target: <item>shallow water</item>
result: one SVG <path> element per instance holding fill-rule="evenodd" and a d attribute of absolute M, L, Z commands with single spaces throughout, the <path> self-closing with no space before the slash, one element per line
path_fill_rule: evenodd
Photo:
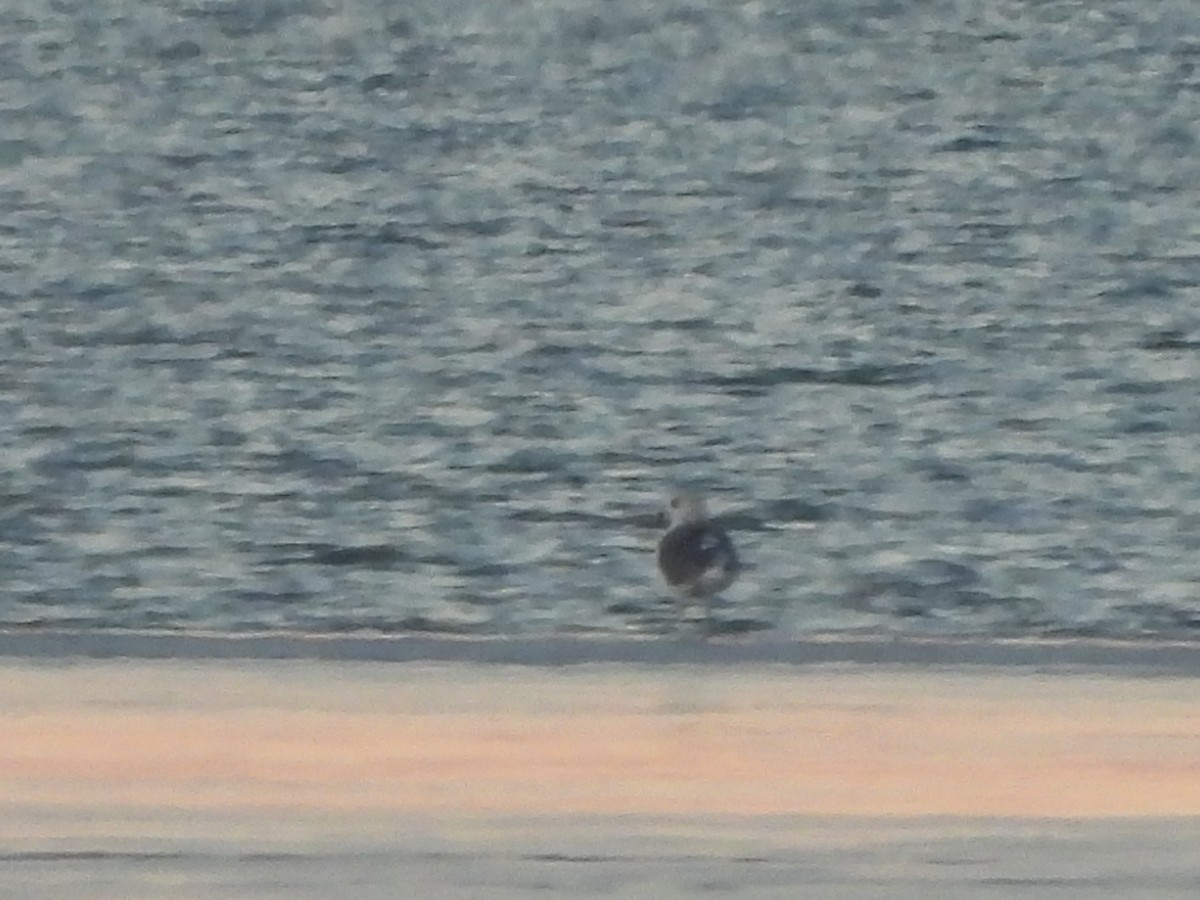
<path fill-rule="evenodd" d="M 1200 25 L 1187 4 L 1155 3 L 716 3 L 410 3 L 179 0 L 154 5 L 18 2 L 0 39 L 0 565 L 0 626 L 309 631 L 656 632 L 666 611 L 651 559 L 661 496 L 680 480 L 707 488 L 752 569 L 728 593 L 728 630 L 1189 636 L 1200 626 L 1195 580 L 1200 498 L 1193 459 L 1200 429 L 1196 130 L 1200 103 Z"/>
<path fill-rule="evenodd" d="M 56 898 L 67 894 L 95 900 L 128 897 L 130 890 L 160 897 L 217 898 L 324 898 L 352 888 L 358 898 L 392 898 L 398 894 L 503 898 L 605 896 L 660 898 L 733 895 L 750 898 L 788 898 L 799 889 L 844 898 L 922 898 L 939 889 L 964 898 L 1044 897 L 1049 898 L 1116 898 L 1135 894 L 1159 900 L 1192 898 L 1200 873 L 1194 858 L 1195 823 L 1188 820 L 1139 820 L 1081 824 L 1054 822 L 927 822 L 893 821 L 807 821 L 772 835 L 770 824 L 748 831 L 741 841 L 707 836 L 714 823 L 653 823 L 658 830 L 644 835 L 629 830 L 648 825 L 639 821 L 585 826 L 582 840 L 569 820 L 540 824 L 541 834 L 514 839 L 448 840 L 423 836 L 412 843 L 435 846 L 428 850 L 352 845 L 256 852 L 228 844 L 162 852 L 36 852 L 4 855 L 8 885 L 20 898 Z M 735 833 L 739 823 L 721 823 Z"/>

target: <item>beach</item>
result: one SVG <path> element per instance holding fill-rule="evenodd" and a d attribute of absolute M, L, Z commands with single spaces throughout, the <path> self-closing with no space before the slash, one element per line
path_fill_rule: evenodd
<path fill-rule="evenodd" d="M 599 897 L 950 900 L 1200 898 L 1200 478 L 1200 320 L 1196 308 L 1200 18 L 1184 3 L 718 2 L 359 2 L 58 0 L 9 4 L 1 38 L 0 242 L 0 900 L 432 900 Z M 707 497 L 704 533 L 693 501 L 661 520 L 679 492 Z"/>
<path fill-rule="evenodd" d="M 159 658 L 181 645 L 143 640 L 132 658 L 94 641 L 75 657 L 34 652 L 36 641 L 10 639 L 0 660 L 0 839 L 10 896 L 37 897 L 355 897 L 691 896 L 728 893 L 740 896 L 925 896 L 934 888 L 957 896 L 1195 896 L 1200 871 L 1200 684 L 1178 649 L 1170 667 L 1156 669 L 1139 649 L 1090 647 L 1114 666 L 1080 665 L 1080 648 L 1024 647 L 1007 666 L 959 649 L 959 663 L 896 662 L 848 644 L 840 662 L 812 649 L 813 662 L 778 662 L 779 652 L 719 646 L 660 650 L 645 641 L 642 662 L 628 662 L 629 646 L 580 643 L 570 662 L 548 642 L 542 662 L 471 662 L 497 649 L 437 641 L 438 652 L 380 644 L 358 655 L 405 659 L 330 658 L 328 643 L 298 641 L 267 657 L 250 645 L 222 640 L 182 658 Z"/>

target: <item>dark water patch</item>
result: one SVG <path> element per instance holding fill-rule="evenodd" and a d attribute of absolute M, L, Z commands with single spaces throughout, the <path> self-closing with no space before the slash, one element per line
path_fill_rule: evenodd
<path fill-rule="evenodd" d="M 224 425 L 213 425 L 208 430 L 208 436 L 209 444 L 215 447 L 231 448 L 244 446 L 249 440 L 249 436 L 242 430 Z"/>
<path fill-rule="evenodd" d="M 875 299 L 883 295 L 883 290 L 876 285 L 863 282 L 855 282 L 846 289 L 847 296 L 863 299 Z"/>
<path fill-rule="evenodd" d="M 498 217 L 486 219 L 472 219 L 439 223 L 437 227 L 438 231 L 451 235 L 454 240 L 460 237 L 474 237 L 487 238 L 498 237 L 507 233 L 512 229 L 515 221 L 514 217 Z"/>
<path fill-rule="evenodd" d="M 201 153 L 170 152 L 159 154 L 157 159 L 169 167 L 185 171 L 189 171 L 214 162 L 217 158 L 213 154 Z"/>
<path fill-rule="evenodd" d="M 538 447 L 532 446 L 516 450 L 506 455 L 501 459 L 487 466 L 488 471 L 495 473 L 527 475 L 561 474 L 568 466 L 572 460 L 561 451 L 549 446 Z"/>
<path fill-rule="evenodd" d="M 1134 435 L 1148 435 L 1168 433 L 1175 430 L 1173 425 L 1153 419 L 1137 419 L 1122 426 L 1121 429 L 1124 433 Z"/>
<path fill-rule="evenodd" d="M 372 74 L 361 79 L 359 86 L 366 93 L 403 91 L 418 85 L 425 80 L 419 73 L 392 70 Z"/>
<path fill-rule="evenodd" d="M 969 471 L 965 468 L 952 462 L 934 458 L 924 458 L 912 462 L 907 465 L 910 470 L 931 482 L 967 482 L 971 480 Z"/>
<path fill-rule="evenodd" d="M 452 245 L 447 241 L 428 236 L 428 225 L 411 226 L 396 222 L 388 222 L 380 225 L 351 222 L 336 222 L 304 225 L 292 227 L 302 244 L 312 246 L 348 244 L 369 247 L 410 246 L 416 249 L 431 251 L 444 249 Z"/>
<path fill-rule="evenodd" d="M 318 481 L 339 482 L 362 474 L 354 460 L 326 455 L 318 451 L 300 447 L 286 447 L 272 453 L 265 452 L 249 454 L 248 459 L 259 472 L 281 474 L 298 474 Z"/>
<path fill-rule="evenodd" d="M 73 429 L 67 425 L 55 424 L 29 423 L 22 428 L 22 434 L 27 438 L 35 441 L 64 439 L 73 433 Z"/>
<path fill-rule="evenodd" d="M 189 545 L 155 544 L 142 544 L 130 554 L 133 558 L 144 559 L 184 559 L 190 556 L 195 552 L 195 548 Z"/>
<path fill-rule="evenodd" d="M 1060 424 L 1057 420 L 1046 418 L 1012 417 L 1008 417 L 998 420 L 995 427 L 1019 433 L 1038 433 L 1046 431 Z"/>
<path fill-rule="evenodd" d="M 997 138 L 975 135 L 964 135 L 944 143 L 935 148 L 935 152 L 952 153 L 968 153 L 986 150 L 998 149 L 1004 146 L 1003 142 Z"/>
<path fill-rule="evenodd" d="M 299 234 L 303 243 L 316 245 L 323 244 L 334 244 L 363 240 L 368 234 L 360 224 L 348 222 L 335 222 L 333 223 L 318 223 L 292 226 L 292 230 Z M 371 236 L 377 236 L 379 231 L 371 232 Z"/>
<path fill-rule="evenodd" d="M 551 244 L 543 241 L 536 241 L 529 244 L 522 253 L 526 256 L 531 258 L 576 255 L 583 252 L 580 248 L 566 243 Z"/>
<path fill-rule="evenodd" d="M 155 49 L 154 54 L 158 59 L 164 62 L 182 62 L 196 59 L 204 55 L 204 49 L 197 41 L 185 39 L 166 44 Z"/>
<path fill-rule="evenodd" d="M 593 197 L 597 192 L 594 188 L 581 184 L 555 184 L 533 181 L 523 181 L 517 186 L 532 200 L 543 202 L 563 202 L 568 199 Z"/>
<path fill-rule="evenodd" d="M 1169 389 L 1169 385 L 1160 381 L 1139 381 L 1125 380 L 1105 385 L 1102 389 L 1104 393 L 1129 396 L 1151 396 L 1163 393 Z"/>
<path fill-rule="evenodd" d="M 588 854 L 541 853 L 519 855 L 518 859 L 534 862 L 581 864 L 612 863 L 625 861 L 628 857 L 608 855 Z"/>
<path fill-rule="evenodd" d="M 1138 344 L 1140 349 L 1152 351 L 1192 351 L 1200 349 L 1200 339 L 1189 337 L 1187 333 L 1181 329 L 1166 329 L 1147 334 Z"/>
<path fill-rule="evenodd" d="M 800 384 L 870 387 L 906 386 L 921 380 L 925 373 L 922 367 L 915 364 L 864 364 L 837 368 L 825 368 L 794 366 L 776 366 L 759 368 L 735 375 L 711 375 L 700 377 L 700 382 L 710 386 L 730 389 L 736 393 L 759 394 L 778 386 Z"/>
<path fill-rule="evenodd" d="M 702 182 L 684 186 L 675 186 L 670 190 L 661 192 L 664 198 L 694 199 L 693 198 L 721 200 L 729 200 L 739 196 L 736 191 L 732 191 L 719 185 Z"/>
<path fill-rule="evenodd" d="M 644 604 L 628 600 L 623 600 L 608 604 L 603 608 L 608 615 L 627 617 L 646 615 L 647 608 Z"/>
<path fill-rule="evenodd" d="M 560 364 L 565 361 L 573 362 L 606 354 L 607 349 L 583 339 L 578 343 L 546 339 L 539 342 L 523 354 L 523 358 L 539 363 L 543 361 L 548 361 L 555 364 Z"/>
<path fill-rule="evenodd" d="M 972 240 L 977 238 L 985 240 L 999 241 L 1009 239 L 1022 230 L 1019 226 L 1001 222 L 974 221 L 962 223 L 958 227 L 958 232 Z"/>
<path fill-rule="evenodd" d="M 361 568 L 382 571 L 390 571 L 413 562 L 413 558 L 398 546 L 393 544 L 357 545 L 345 545 L 315 542 L 284 544 L 273 546 L 264 561 L 270 565 L 284 566 L 304 563 L 325 566 Z"/>
<path fill-rule="evenodd" d="M 457 566 L 457 571 L 462 577 L 476 579 L 501 578 L 513 573 L 518 568 L 507 564 L 495 562 L 481 562 L 479 563 L 462 563 Z"/>
<path fill-rule="evenodd" d="M 699 332 L 712 330 L 715 326 L 712 319 L 701 317 L 683 317 L 674 319 L 653 318 L 646 323 L 647 328 L 658 330 L 673 330 L 685 332 Z"/>
<path fill-rule="evenodd" d="M 1043 79 L 1037 77 L 1031 76 L 1008 75 L 1000 78 L 998 84 L 1003 87 L 1018 90 L 1036 91 L 1042 89 L 1045 83 Z"/>
<path fill-rule="evenodd" d="M 771 621 L 746 617 L 738 617 L 736 618 L 715 618 L 706 623 L 705 632 L 713 636 L 733 636 L 744 635 L 771 630 L 775 626 Z"/>
<path fill-rule="evenodd" d="M 451 246 L 449 242 L 432 238 L 415 230 L 392 225 L 385 225 L 370 238 L 373 242 L 391 245 L 408 245 L 420 250 L 431 251 L 441 250 Z"/>
<path fill-rule="evenodd" d="M 307 621 L 304 630 L 318 634 L 337 634 L 342 635 L 365 634 L 390 635 L 419 634 L 446 635 L 468 635 L 486 632 L 485 626 L 448 619 L 441 619 L 428 615 L 416 613 L 394 618 L 382 615 L 313 617 Z"/>
<path fill-rule="evenodd" d="M 794 523 L 799 522 L 821 522 L 832 518 L 832 512 L 829 506 L 796 497 L 784 497 L 765 501 L 762 505 L 762 517 L 758 520 L 760 524 L 764 521 L 771 523 L 780 522 Z"/>
<path fill-rule="evenodd" d="M 601 218 L 601 224 L 608 228 L 629 229 L 662 229 L 662 223 L 653 217 L 635 210 L 627 210 L 609 214 Z"/>
<path fill-rule="evenodd" d="M 349 566 L 381 570 L 392 570 L 400 564 L 408 561 L 408 556 L 395 545 L 387 544 L 354 546 L 318 545 L 309 546 L 312 562 L 320 565 L 333 566 Z"/>
<path fill-rule="evenodd" d="M 924 87 L 925 88 L 907 89 L 895 89 L 893 95 L 893 99 L 902 103 L 923 103 L 932 101 L 937 99 L 940 95 L 935 89 Z"/>
<path fill-rule="evenodd" d="M 123 322 L 110 325 L 97 324 L 54 330 L 50 335 L 52 342 L 61 348 L 84 348 L 93 349 L 104 346 L 121 347 L 134 347 L 159 345 L 179 345 L 185 342 L 168 327 L 152 323 L 135 323 Z"/>

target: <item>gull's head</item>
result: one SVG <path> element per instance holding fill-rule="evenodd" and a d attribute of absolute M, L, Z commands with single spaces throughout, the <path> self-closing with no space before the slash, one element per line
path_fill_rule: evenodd
<path fill-rule="evenodd" d="M 707 507 L 704 498 L 698 494 L 687 492 L 673 494 L 667 504 L 667 513 L 670 526 L 704 522 L 708 517 Z"/>

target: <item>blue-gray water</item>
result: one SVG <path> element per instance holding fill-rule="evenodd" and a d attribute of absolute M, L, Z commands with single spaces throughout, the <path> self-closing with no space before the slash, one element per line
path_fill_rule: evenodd
<path fill-rule="evenodd" d="M 705 486 L 750 566 L 721 613 L 732 630 L 1190 636 L 1200 631 L 1200 297 L 1199 20 L 1190 2 L 765 2 L 240 0 L 23 2 L 6 3 L 0 66 L 0 626 L 529 634 L 660 630 L 667 597 L 654 572 L 655 511 L 673 483 Z"/>

